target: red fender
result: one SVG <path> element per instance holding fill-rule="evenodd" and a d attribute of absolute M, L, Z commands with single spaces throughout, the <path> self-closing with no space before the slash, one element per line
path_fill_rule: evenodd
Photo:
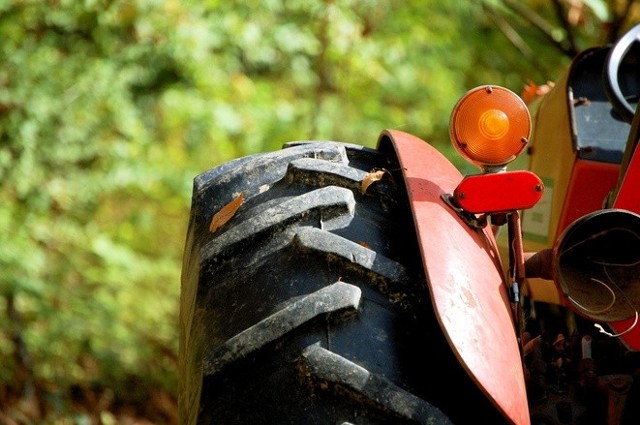
<path fill-rule="evenodd" d="M 390 144 L 395 151 L 402 168 L 412 210 L 423 263 L 436 316 L 451 348 L 469 375 L 499 410 L 514 424 L 530 425 L 523 367 L 502 266 L 494 236 L 489 229 L 476 230 L 467 225 L 440 197 L 444 194 L 452 194 L 463 176 L 443 155 L 430 145 L 415 136 L 395 130 L 385 130 L 377 141 L 380 148 Z"/>

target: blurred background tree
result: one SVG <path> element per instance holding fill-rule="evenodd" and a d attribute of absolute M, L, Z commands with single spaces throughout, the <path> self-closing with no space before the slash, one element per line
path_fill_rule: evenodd
<path fill-rule="evenodd" d="M 639 5 L 631 0 L 479 0 L 464 2 L 375 0 L 269 0 L 181 2 L 177 0 L 7 0 L 0 2 L 0 386 L 0 423 L 117 423 L 127 417 L 142 417 L 152 423 L 176 423 L 175 400 L 181 255 L 189 212 L 192 179 L 195 175 L 232 158 L 276 149 L 289 140 L 328 139 L 374 146 L 381 129 L 395 128 L 417 135 L 448 152 L 448 114 L 459 97 L 476 85 L 492 83 L 520 92 L 556 79 L 576 52 L 611 41 L 640 17 Z"/>

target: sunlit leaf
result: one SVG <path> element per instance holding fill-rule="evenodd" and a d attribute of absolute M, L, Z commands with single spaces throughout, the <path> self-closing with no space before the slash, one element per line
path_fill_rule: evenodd
<path fill-rule="evenodd" d="M 368 249 L 371 249 L 371 246 L 367 243 L 363 241 L 359 241 L 358 244 L 359 245 Z"/>
<path fill-rule="evenodd" d="M 609 8 L 606 1 L 602 0 L 583 0 L 582 4 L 583 3 L 595 14 L 600 21 L 605 22 L 609 22 L 610 18 Z"/>
<path fill-rule="evenodd" d="M 225 224 L 235 215 L 237 211 L 244 201 L 244 196 L 241 192 L 237 197 L 223 207 L 216 213 L 213 216 L 209 227 L 209 231 L 213 233 Z"/>
<path fill-rule="evenodd" d="M 554 83 L 549 81 L 547 83 L 540 85 L 535 84 L 532 80 L 528 80 L 524 86 L 521 93 L 521 97 L 526 104 L 529 105 L 545 95 L 554 87 Z"/>
<path fill-rule="evenodd" d="M 385 169 L 375 169 L 365 175 L 362 181 L 361 186 L 361 194 L 365 194 L 368 188 L 373 184 L 381 180 L 386 177 L 391 179 L 392 177 L 389 171 Z"/>

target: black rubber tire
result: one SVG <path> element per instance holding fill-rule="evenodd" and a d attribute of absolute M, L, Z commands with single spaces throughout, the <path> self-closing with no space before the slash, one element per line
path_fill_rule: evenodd
<path fill-rule="evenodd" d="M 181 424 L 419 424 L 476 423 L 482 417 L 489 423 L 500 423 L 499 416 L 467 376 L 450 351 L 432 311 L 401 172 L 391 152 L 382 152 L 357 146 L 331 142 L 300 142 L 285 145 L 283 150 L 238 159 L 196 176 L 183 267 L 181 305 L 180 376 L 179 400 Z M 230 221 L 212 233 L 208 230 L 212 216 L 241 193 L 245 200 Z M 367 172 L 379 167 L 392 174 L 374 183 L 362 194 L 360 185 Z"/>

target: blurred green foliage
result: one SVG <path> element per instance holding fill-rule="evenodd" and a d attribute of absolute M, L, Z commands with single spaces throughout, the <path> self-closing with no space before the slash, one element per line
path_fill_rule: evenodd
<path fill-rule="evenodd" d="M 73 388 L 97 385 L 114 390 L 115 400 L 138 397 L 135 387 L 160 388 L 175 396 L 181 255 L 189 212 L 192 178 L 200 172 L 235 157 L 275 149 L 290 140 L 329 139 L 374 146 L 382 128 L 403 129 L 448 150 L 447 124 L 452 106 L 463 93 L 479 84 L 500 84 L 519 93 L 528 79 L 540 83 L 555 79 L 568 62 L 567 33 L 552 4 L 565 2 L 531 0 L 521 3 L 552 26 L 551 40 L 508 1 L 370 0 L 270 0 L 181 2 L 177 0 L 4 0 L 0 6 L 0 403 L 37 394 L 41 403 L 34 415 L 51 420 L 71 413 Z M 605 23 L 615 20 L 614 2 L 584 1 L 583 20 L 570 26 L 579 49 L 606 41 Z"/>

